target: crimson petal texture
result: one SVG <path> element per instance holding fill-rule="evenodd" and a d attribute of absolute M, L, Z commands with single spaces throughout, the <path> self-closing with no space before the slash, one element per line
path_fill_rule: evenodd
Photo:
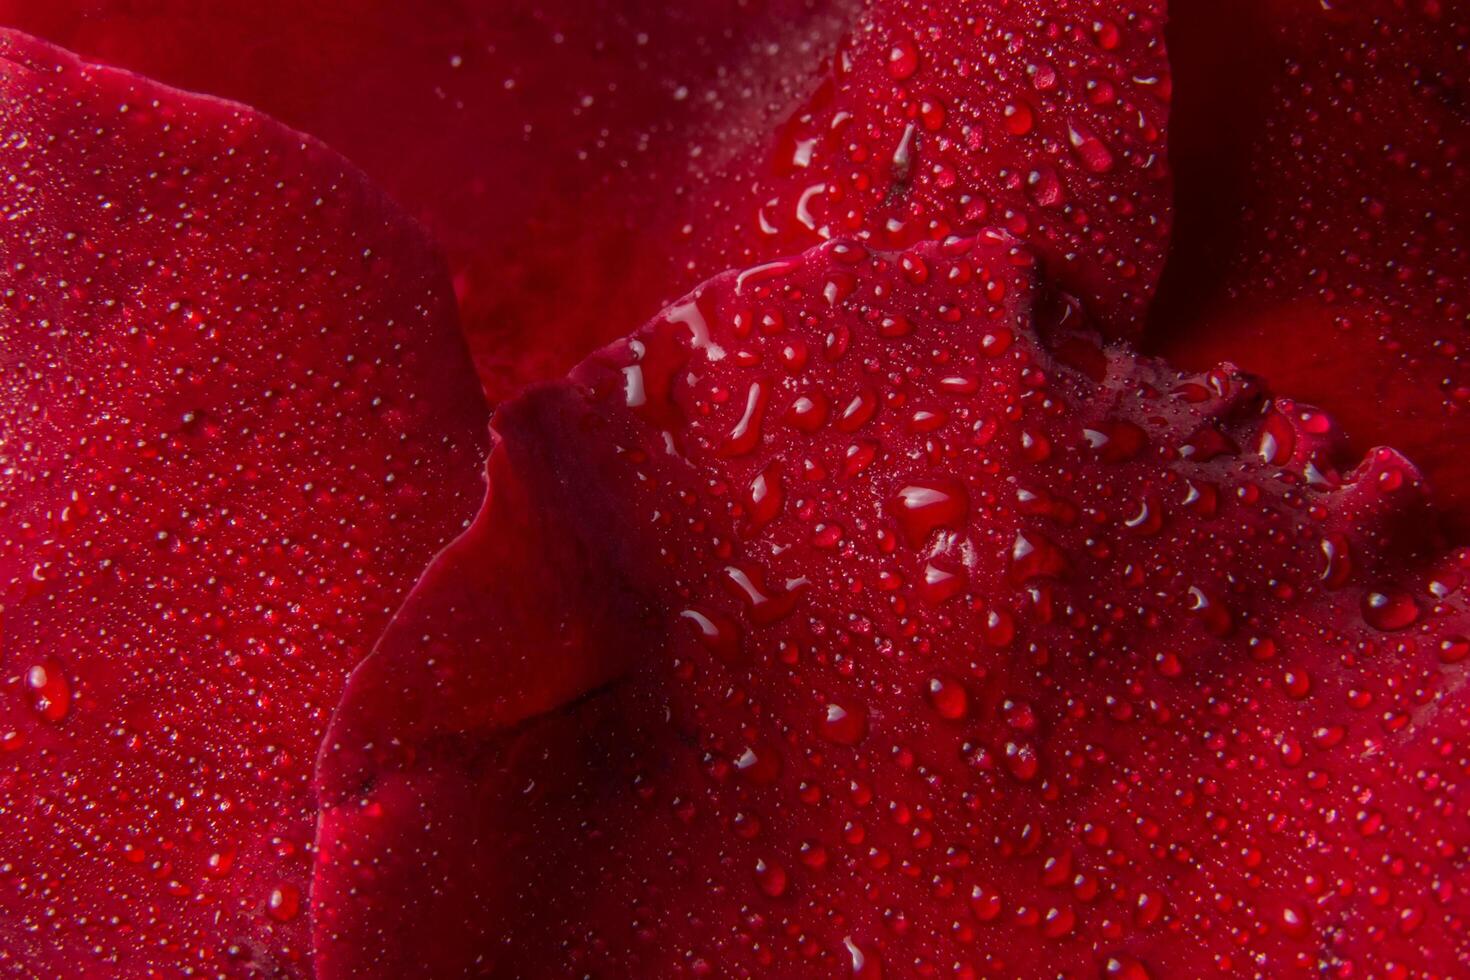
<path fill-rule="evenodd" d="M 554 377 L 710 275 L 804 249 L 831 235 L 867 237 L 886 248 L 997 223 L 1034 242 L 1113 334 L 1132 333 L 1162 266 L 1168 196 L 1162 130 L 1168 95 L 1161 0 L 994 0 L 981 4 L 952 0 L 710 0 L 704 3 L 434 0 L 408 5 L 377 0 L 199 5 L 195 0 L 0 0 L 0 19 L 167 81 L 241 99 L 321 137 L 356 161 L 421 218 L 449 252 L 477 365 L 492 399 L 504 398 L 529 380 Z"/>
<path fill-rule="evenodd" d="M 1436 0 L 1250 0 L 1226 5 L 1199 0 L 1172 3 L 1170 45 L 1179 78 L 1170 152 L 1178 176 L 1176 241 L 1152 329 L 1154 347 L 1181 365 L 1200 367 L 1228 358 L 1332 412 L 1359 448 L 1390 441 L 1422 465 L 1438 503 L 1449 513 L 1461 538 L 1470 530 L 1470 475 L 1462 448 L 1470 437 L 1470 359 L 1466 346 L 1470 303 L 1470 7 Z"/>
<path fill-rule="evenodd" d="M 1413 466 L 1386 448 L 1344 473 L 1335 428 L 1319 411 L 1267 395 L 1232 368 L 1187 375 L 1091 340 L 1074 300 L 1041 285 L 1033 258 L 999 232 L 887 254 L 845 241 L 709 282 L 557 384 L 533 389 L 497 412 L 489 503 L 472 528 L 437 560 L 351 683 L 323 747 L 314 928 L 321 975 L 690 976 L 1449 976 L 1466 970 L 1465 685 L 1470 624 L 1461 587 L 1469 557 L 1439 548 Z"/>
<path fill-rule="evenodd" d="M 794 253 L 833 236 L 849 236 L 889 249 L 994 225 L 1004 227 L 1046 257 L 1050 275 L 1084 300 L 1100 326 L 1114 336 L 1132 336 L 1161 271 L 1170 189 L 1164 157 L 1163 124 L 1171 88 L 1163 42 L 1163 3 L 1134 0 L 1124 4 L 1076 0 L 1062 3 L 877 0 L 869 2 L 808 99 L 791 110 L 772 145 L 758 145 L 695 192 L 689 269 L 709 274 Z"/>
<path fill-rule="evenodd" d="M 449 258 L 476 361 L 490 396 L 503 398 L 530 380 L 560 376 L 590 351 L 641 322 L 703 275 L 670 283 L 669 255 L 688 216 L 677 215 L 692 163 L 715 167 L 735 149 L 764 139 L 847 27 L 858 0 L 708 0 L 687 4 L 650 0 L 255 0 L 249 3 L 200 3 L 196 0 L 0 0 L 0 20 L 100 59 L 179 86 L 237 99 L 321 138 L 354 161 L 424 223 Z"/>
<path fill-rule="evenodd" d="M 0 967 L 23 976 L 309 975 L 306 911 L 315 810 L 309 775 L 320 737 L 349 670 L 370 648 L 413 579 L 481 502 L 485 407 L 456 325 L 450 283 L 419 229 L 342 160 L 319 144 L 235 104 L 182 94 L 112 69 L 96 69 L 27 36 L 0 31 L 0 508 Z"/>

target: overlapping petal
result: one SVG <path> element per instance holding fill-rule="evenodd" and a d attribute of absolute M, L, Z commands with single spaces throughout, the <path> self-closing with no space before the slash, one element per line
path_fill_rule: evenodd
<path fill-rule="evenodd" d="M 1172 96 L 1161 3 L 889 2 L 384 4 L 247 5 L 0 0 L 0 23 L 20 23 L 116 62 L 273 110 L 358 159 L 447 246 L 481 381 L 496 400 L 561 371 L 698 281 L 735 265 L 572 372 L 501 407 L 489 500 L 473 527 L 434 563 L 348 691 L 323 751 L 313 936 L 323 974 L 925 975 L 1287 973 L 1449 976 L 1470 968 L 1464 918 L 1465 555 L 1447 550 L 1438 525 L 1463 526 L 1458 454 L 1465 269 L 1466 22 L 1453 4 L 1391 0 L 1170 4 L 1179 230 L 1173 242 L 1163 120 Z M 8 362 L 5 657 L 14 698 L 3 792 L 8 955 L 34 969 L 304 970 L 308 760 L 345 673 L 377 638 L 403 589 L 474 505 L 480 406 L 451 334 L 453 315 L 428 249 L 362 178 L 318 146 L 234 106 L 184 96 L 13 38 L 5 69 L 8 324 L 18 339 Z M 1200 374 L 1183 373 L 1103 342 L 1141 336 Z M 1334 412 L 1270 398 L 1230 358 Z M 1381 441 L 1423 460 L 1437 508 L 1426 503 L 1418 470 Z"/>
<path fill-rule="evenodd" d="M 205 6 L 186 0 L 4 0 L 0 19 L 172 83 L 241 99 L 326 140 L 362 166 L 422 220 L 449 254 L 462 302 L 465 328 L 492 400 L 512 394 L 527 382 L 557 376 L 711 274 L 801 250 L 832 235 L 869 237 L 886 248 L 1000 224 L 1036 244 L 1115 335 L 1135 335 L 1162 266 L 1168 227 L 1162 127 L 1169 91 L 1161 2 L 990 3 L 829 0 L 721 0 L 707 3 L 433 2 L 408 5 L 374 0 Z"/>
<path fill-rule="evenodd" d="M 485 408 L 457 326 L 448 278 L 421 231 L 358 172 L 320 144 L 236 104 L 187 95 L 74 57 L 10 31 L 0 41 L 0 615 L 0 964 L 27 976 L 310 975 L 306 908 L 316 807 L 309 780 L 319 739 L 349 670 L 371 648 L 408 586 L 481 503 Z"/>
<path fill-rule="evenodd" d="M 1440 551 L 1413 466 L 1389 449 L 1347 468 L 1331 421 L 1226 369 L 1193 376 L 1094 342 L 1074 302 L 1044 286 L 1026 249 L 1002 234 L 893 254 L 843 242 L 712 281 L 557 384 L 533 390 L 498 411 L 488 510 L 434 566 L 351 685 L 324 747 L 316 931 L 324 976 L 425 965 L 437 975 L 862 976 L 1363 974 L 1449 976 L 1466 968 L 1463 661 L 1470 623 L 1461 589 L 1467 557 Z"/>
<path fill-rule="evenodd" d="M 359 165 L 423 223 L 449 258 L 469 340 L 488 393 L 498 400 L 534 380 L 558 377 L 593 348 L 625 332 L 700 279 L 669 259 L 690 216 L 684 201 L 702 166 L 716 167 L 738 149 L 764 140 L 845 31 L 857 4 L 848 0 L 711 0 L 694 4 L 614 0 L 337 0 L 199 4 L 190 0 L 0 0 L 0 20 L 91 56 L 179 86 L 240 100 L 324 140 Z"/>

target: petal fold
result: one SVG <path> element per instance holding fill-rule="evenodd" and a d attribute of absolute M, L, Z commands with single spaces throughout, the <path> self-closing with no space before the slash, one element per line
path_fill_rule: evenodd
<path fill-rule="evenodd" d="M 491 400 L 506 398 L 531 381 L 555 378 L 709 276 L 804 250 L 828 237 L 860 237 L 887 249 L 1000 224 L 1034 244 L 1113 336 L 1136 336 L 1161 270 L 1169 225 L 1164 123 L 1169 95 L 1162 0 L 1000 0 L 917 4 L 904 0 L 721 0 L 679 5 L 657 0 L 435 0 L 407 5 L 386 0 L 199 5 L 193 0 L 0 0 L 0 22 L 31 28 L 65 45 L 169 82 L 241 100 L 320 137 L 352 159 L 424 222 L 449 255 L 470 343 Z"/>
<path fill-rule="evenodd" d="M 1049 286 L 1016 238 L 997 232 L 892 253 L 844 241 L 712 280 L 557 383 L 531 390 L 496 413 L 491 502 L 472 530 L 443 555 L 350 684 L 321 755 L 316 947 L 327 978 L 421 963 L 434 974 L 702 976 L 1102 975 L 1131 977 L 1326 969 L 1344 975 L 1449 975 L 1466 968 L 1463 666 L 1470 623 L 1461 586 L 1468 560 L 1436 540 L 1416 469 L 1391 449 L 1352 464 L 1330 419 L 1227 367 L 1192 375 L 1097 342 L 1075 300 Z"/>

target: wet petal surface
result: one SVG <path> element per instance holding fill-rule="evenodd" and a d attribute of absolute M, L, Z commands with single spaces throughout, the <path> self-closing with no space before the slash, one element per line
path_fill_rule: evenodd
<path fill-rule="evenodd" d="M 1389 449 L 1347 468 L 1331 421 L 1227 369 L 1187 375 L 1091 341 L 1076 303 L 1040 284 L 1033 259 L 1004 234 L 891 254 L 843 242 L 712 281 L 557 384 L 533 390 L 497 413 L 491 504 L 419 585 L 376 653 L 357 671 L 324 746 L 315 941 L 326 976 L 417 963 L 441 971 L 687 976 L 1070 975 L 1450 975 L 1466 967 L 1464 769 L 1465 556 L 1441 551 L 1413 467 Z"/>
<path fill-rule="evenodd" d="M 110 69 L 95 69 L 25 36 L 0 31 L 0 255 L 0 742 L 0 964 L 27 976 L 310 974 L 307 911 L 315 806 L 309 783 L 315 751 L 349 669 L 367 652 L 413 579 L 481 502 L 484 405 L 457 329 L 449 281 L 421 231 L 336 154 L 242 106 L 182 94 Z"/>
<path fill-rule="evenodd" d="M 355 162 L 424 224 L 450 261 L 465 327 L 488 393 L 497 400 L 538 379 L 560 376 L 592 349 L 635 326 L 704 275 L 672 281 L 669 253 L 678 247 L 678 228 L 690 219 L 682 202 L 699 163 L 715 167 L 735 149 L 764 140 L 850 24 L 856 0 L 715 0 L 673 5 L 660 0 L 427 0 L 407 4 L 390 0 L 263 0 L 246 4 L 201 4 L 191 0 L 0 0 L 0 23 L 16 26 L 93 57 L 175 85 L 239 100 L 320 138 Z"/>
<path fill-rule="evenodd" d="M 1171 84 L 1163 43 L 1163 4 L 1149 2 L 1109 3 L 920 3 L 880 0 L 867 5 L 808 98 L 793 108 L 772 142 L 736 159 L 729 178 L 694 192 L 693 269 L 707 275 L 776 258 L 834 237 L 853 237 L 886 249 L 992 226 L 1003 227 L 1045 256 L 1049 274 L 1080 298 L 1110 336 L 1132 336 L 1156 284 L 1167 238 L 1170 185 L 1164 158 L 1164 124 Z"/>
<path fill-rule="evenodd" d="M 175 84 L 241 99 L 324 139 L 361 165 L 422 220 L 450 255 L 468 336 L 491 399 L 507 397 L 529 381 L 559 376 L 597 346 L 623 334 L 706 277 L 804 249 L 828 237 L 861 235 L 890 248 L 995 223 L 1033 242 L 1113 334 L 1132 333 L 1162 266 L 1169 188 L 1163 164 L 1163 124 L 1169 89 L 1160 0 L 972 3 L 901 0 L 718 0 L 697 4 L 542 1 L 398 4 L 376 0 L 200 6 L 192 0 L 0 0 L 0 20 Z"/>

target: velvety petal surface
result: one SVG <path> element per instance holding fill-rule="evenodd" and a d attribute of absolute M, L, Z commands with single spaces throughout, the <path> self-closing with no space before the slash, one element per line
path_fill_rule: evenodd
<path fill-rule="evenodd" d="M 1470 361 L 1466 346 L 1470 304 L 1470 11 L 1464 4 L 1424 0 L 1253 0 L 1237 4 L 1179 0 L 1170 5 L 1170 46 L 1177 79 L 1170 152 L 1177 175 L 1177 234 L 1151 336 L 1151 346 L 1183 366 L 1202 367 L 1226 357 L 1333 412 L 1358 449 L 1389 441 L 1416 459 L 1461 538 L 1470 527 L 1470 475 L 1462 449 L 1470 435 Z"/>
<path fill-rule="evenodd" d="M 1095 342 L 1075 301 L 1048 287 L 1014 237 L 998 233 L 890 254 L 843 242 L 711 281 L 556 384 L 533 389 L 497 412 L 488 509 L 435 564 L 352 682 L 323 748 L 315 929 L 322 974 L 713 976 L 1450 976 L 1467 969 L 1464 661 L 1470 629 L 1462 588 L 1467 556 L 1441 550 L 1413 466 L 1385 448 L 1348 467 L 1332 423 L 1317 410 L 1267 395 L 1233 368 L 1188 375 Z"/>
<path fill-rule="evenodd" d="M 500 399 L 533 380 L 555 377 L 709 275 L 803 249 L 833 235 L 869 237 L 887 248 L 996 223 L 1033 242 L 1114 335 L 1132 334 L 1162 266 L 1168 199 L 1162 129 L 1169 88 L 1160 0 L 968 3 L 957 0 L 712 0 L 704 3 L 435 0 L 412 4 L 359 0 L 203 5 L 187 0 L 0 0 L 0 18 L 99 57 L 174 83 L 241 99 L 323 138 L 361 165 L 421 219 L 450 255 L 470 342 L 490 397 Z"/>
<path fill-rule="evenodd" d="M 28 977 L 310 975 L 307 904 L 316 808 L 309 780 L 318 743 L 348 672 L 373 644 L 410 584 L 481 503 L 485 408 L 457 326 L 449 280 L 421 230 L 343 160 L 316 142 L 236 104 L 183 94 L 112 69 L 94 68 L 27 36 L 0 30 L 0 664 L 0 971 Z"/>
<path fill-rule="evenodd" d="M 717 0 L 679 5 L 657 0 L 351 0 L 200 3 L 195 0 L 0 0 L 0 23 L 20 27 L 101 60 L 180 86 L 240 100 L 321 138 L 359 165 L 424 224 L 449 258 L 476 362 L 490 396 L 502 398 L 532 380 L 560 376 L 592 349 L 635 326 L 697 281 L 668 260 L 689 217 L 683 202 L 696 163 L 714 167 L 745 145 L 764 140 L 850 24 L 858 0 Z"/>

